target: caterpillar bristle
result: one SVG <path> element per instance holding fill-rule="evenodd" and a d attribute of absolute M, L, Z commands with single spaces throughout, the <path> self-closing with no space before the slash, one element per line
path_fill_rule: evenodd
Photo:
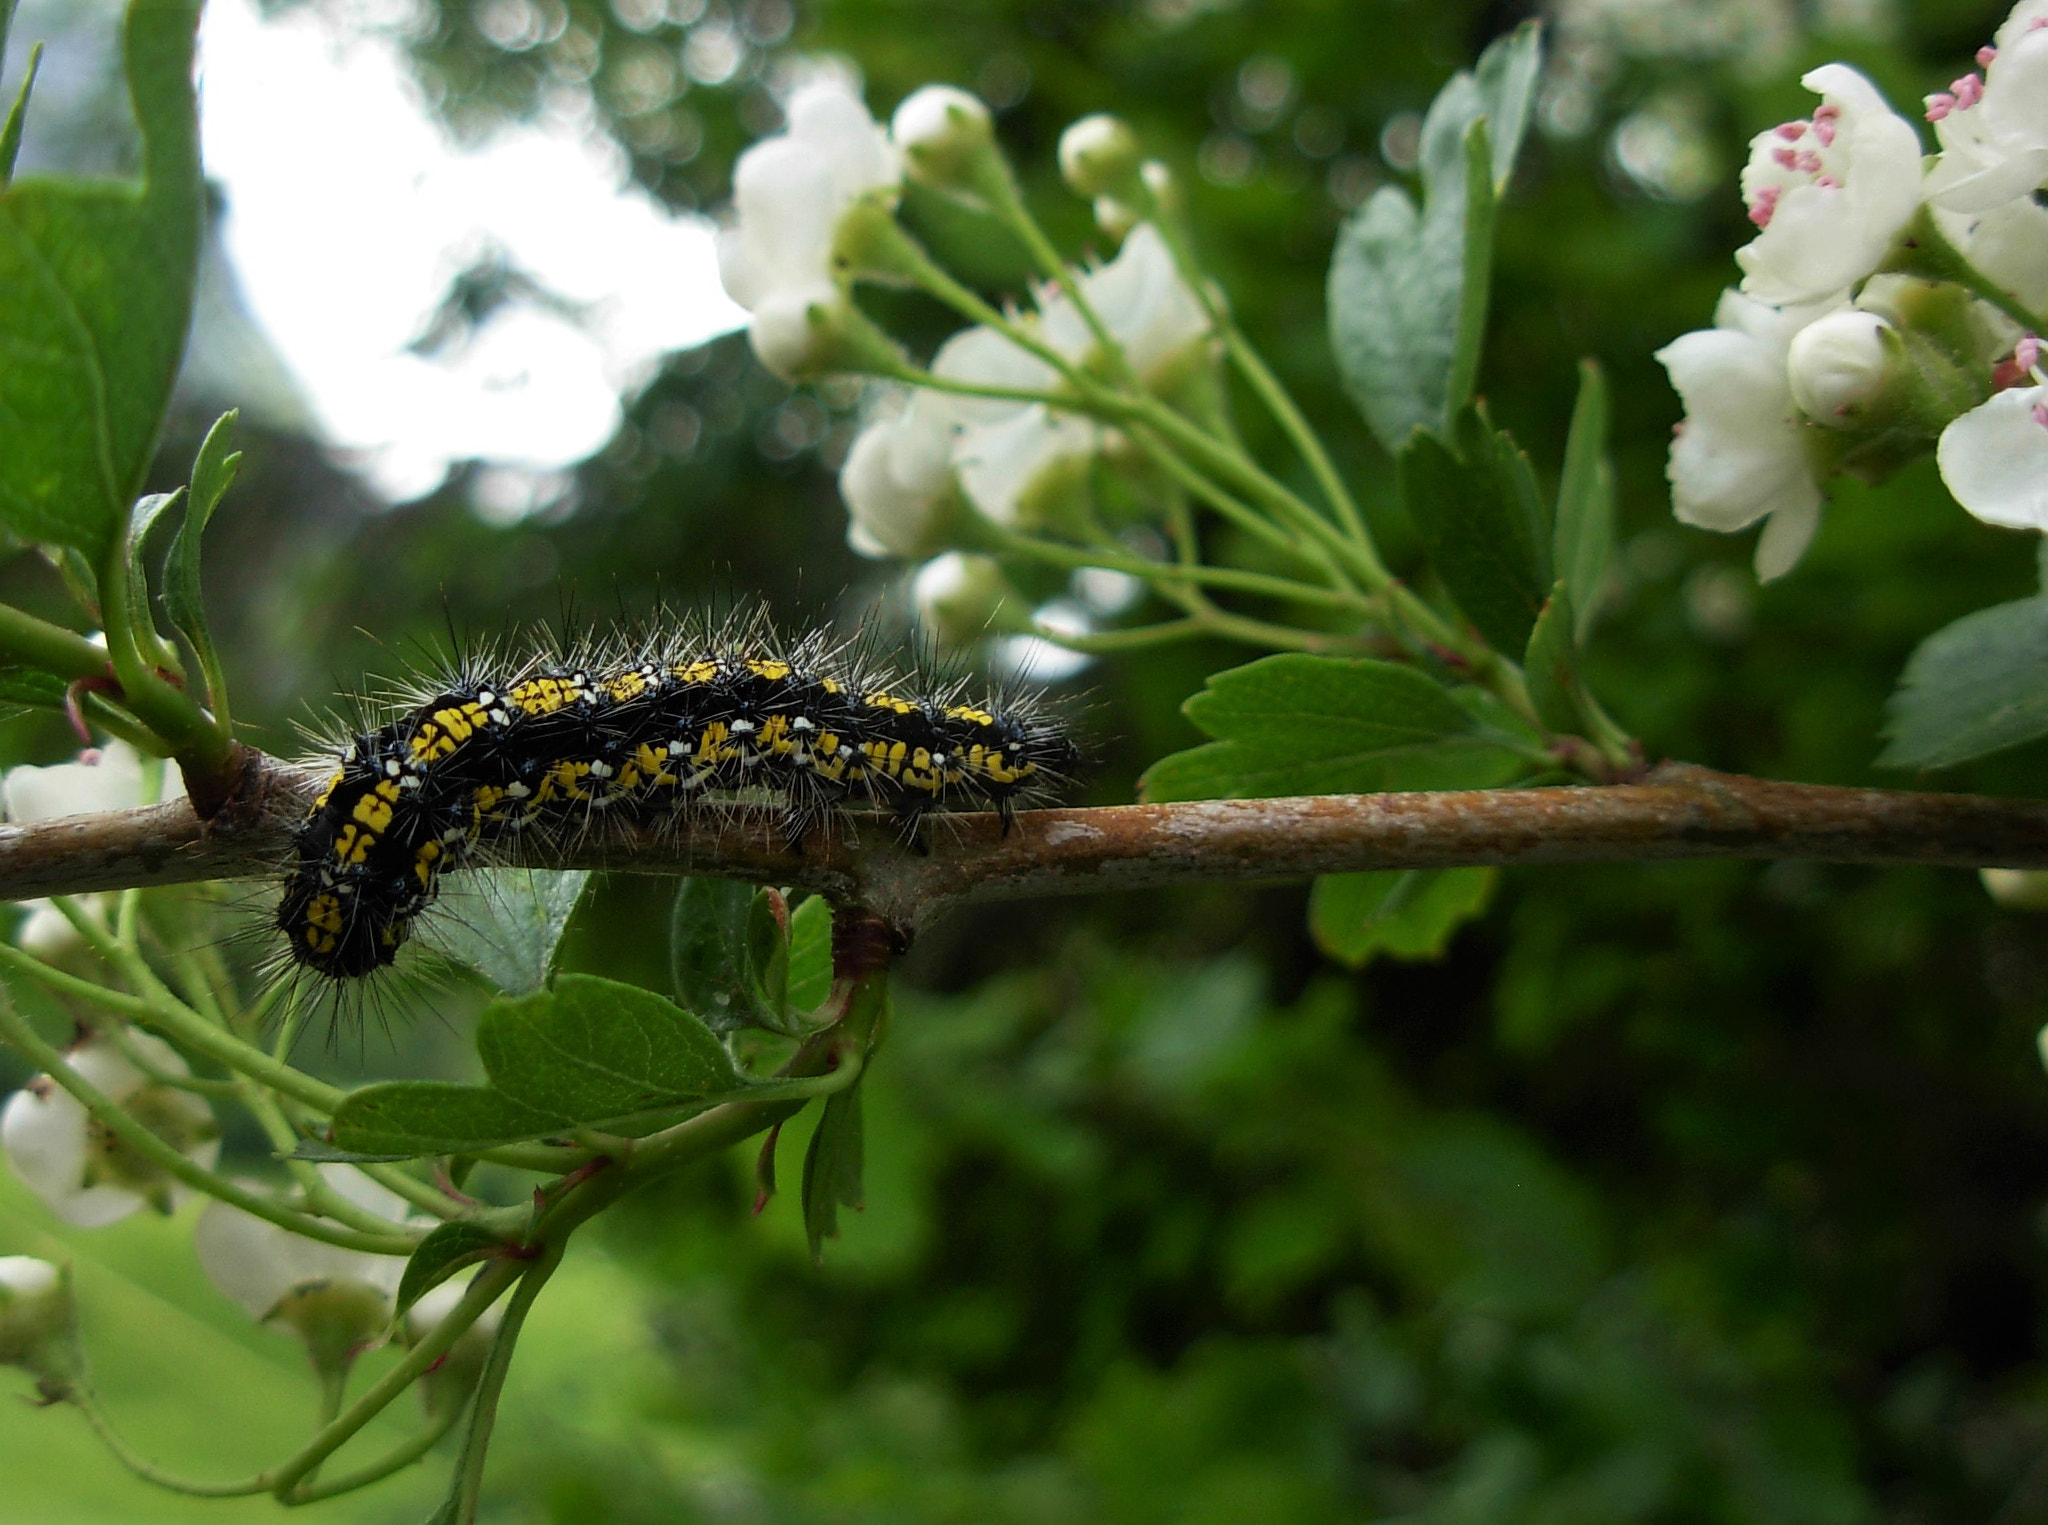
<path fill-rule="evenodd" d="M 867 811 L 888 822 L 904 847 L 924 852 L 926 819 L 964 810 L 996 810 L 1007 832 L 1017 810 L 1056 799 L 1080 768 L 1082 752 L 1041 689 L 1014 679 L 977 691 L 972 674 L 919 640 L 885 645 L 872 627 L 783 633 L 759 606 L 714 615 L 664 612 L 593 633 L 562 625 L 408 659 L 396 676 L 343 698 L 329 726 L 308 734 L 322 778 L 315 802 L 294 832 L 294 860 L 274 915 L 292 973 L 348 986 L 389 966 L 437 898 L 447 868 L 536 856 L 520 844 L 570 845 L 621 827 L 686 826 L 705 798 L 757 794 L 777 801 L 782 839 L 798 850 Z"/>

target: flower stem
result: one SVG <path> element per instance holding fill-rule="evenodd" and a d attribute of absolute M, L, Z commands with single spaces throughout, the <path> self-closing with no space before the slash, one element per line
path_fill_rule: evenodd
<path fill-rule="evenodd" d="M 446 1516 L 450 1525 L 474 1525 L 480 1498 L 484 1466 L 502 1391 L 524 1320 L 539 1294 L 560 1263 L 566 1246 L 566 1234 L 546 1244 L 539 1258 L 527 1263 L 497 1331 L 470 1407 L 470 1424 L 459 1459 L 452 1509 Z"/>
<path fill-rule="evenodd" d="M 1324 588 L 1282 576 L 1188 562 L 1159 562 L 1109 547 L 1075 547 L 1006 532 L 1000 542 L 1001 552 L 1068 568 L 1098 567 L 1123 572 L 1150 582 L 1204 585 L 1320 606 L 1370 611 L 1372 605 L 1359 593 Z"/>

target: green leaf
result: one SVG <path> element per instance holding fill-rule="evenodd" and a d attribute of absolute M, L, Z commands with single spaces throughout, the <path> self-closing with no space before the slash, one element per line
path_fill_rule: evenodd
<path fill-rule="evenodd" d="M 1495 194 L 1506 191 L 1533 111 L 1541 74 L 1541 27 L 1537 21 L 1524 21 L 1512 31 L 1494 40 L 1483 52 L 1475 68 L 1476 87 L 1492 141 L 1492 177 Z"/>
<path fill-rule="evenodd" d="M 1483 911 L 1499 878 L 1497 869 L 1483 867 L 1425 870 L 1394 870 L 1323 876 L 1315 881 L 1310 900 L 1309 923 L 1316 943 L 1329 957 L 1356 969 L 1380 953 L 1409 961 L 1440 958 L 1457 927 Z"/>
<path fill-rule="evenodd" d="M 1483 725 L 1436 683 L 1409 667 L 1367 659 L 1341 659 L 1289 653 L 1263 659 L 1210 677 L 1206 688 L 1183 705 L 1189 719 L 1217 741 L 1162 759 L 1147 772 L 1140 787 L 1147 801 L 1483 787 L 1511 778 L 1521 763 L 1503 735 Z"/>
<path fill-rule="evenodd" d="M 497 1235 L 473 1222 L 453 1221 L 438 1225 L 421 1240 L 407 1262 L 397 1291 L 394 1317 L 400 1319 L 422 1295 L 467 1266 L 492 1258 L 507 1247 Z"/>
<path fill-rule="evenodd" d="M 864 1149 L 860 1082 L 828 1097 L 806 1154 L 802 1185 L 803 1217 L 813 1262 L 822 1263 L 822 1241 L 838 1235 L 837 1208 L 842 1205 L 859 1209 L 863 1204 Z"/>
<path fill-rule="evenodd" d="M 61 709 L 65 707 L 67 686 L 64 679 L 40 670 L 22 667 L 0 667 L 0 704 L 38 708 Z"/>
<path fill-rule="evenodd" d="M 201 589 L 201 543 L 204 530 L 235 477 L 242 459 L 241 452 L 228 453 L 239 412 L 231 410 L 217 420 L 202 443 L 192 470 L 188 503 L 184 520 L 170 548 L 164 586 L 164 602 L 171 623 L 191 645 L 205 683 L 207 699 L 219 723 L 227 725 L 225 683 L 205 615 Z"/>
<path fill-rule="evenodd" d="M 131 511 L 126 534 L 126 574 L 129 590 L 128 607 L 134 622 L 134 634 L 155 666 L 177 670 L 177 655 L 160 636 L 152 619 L 147 560 L 149 540 L 158 523 L 184 496 L 183 488 L 171 492 L 147 495 L 138 500 Z"/>
<path fill-rule="evenodd" d="M 783 1029 L 781 1013 L 769 1005 L 759 985 L 752 942 L 756 896 L 754 886 L 736 881 L 695 877 L 681 881 L 671 916 L 670 951 L 672 981 L 679 1002 L 702 1016 L 715 1033 L 752 1025 Z"/>
<path fill-rule="evenodd" d="M 1529 120 L 1540 59 L 1538 30 L 1527 24 L 1488 47 L 1475 74 L 1459 72 L 1440 90 L 1424 120 L 1419 155 L 1423 184 L 1422 208 L 1401 187 L 1381 187 L 1349 219 L 1339 234 L 1328 277 L 1327 304 L 1331 343 L 1344 384 L 1382 446 L 1394 454 L 1417 427 L 1448 432 L 1451 420 L 1468 399 L 1483 333 L 1495 203 L 1508 181 Z"/>
<path fill-rule="evenodd" d="M 1947 767 L 2048 735 L 2048 595 L 2000 605 L 1970 614 L 1930 636 L 1912 655 L 1888 707 L 1887 746 L 1878 761 L 1881 766 L 1916 769 Z"/>
<path fill-rule="evenodd" d="M 1580 363 L 1580 385 L 1568 434 L 1553 531 L 1553 566 L 1568 588 L 1576 614 L 1575 638 L 1583 644 L 1597 612 L 1615 535 L 1614 471 L 1607 453 L 1611 406 L 1604 374 L 1596 361 L 1587 358 Z"/>
<path fill-rule="evenodd" d="M 509 996 L 542 989 L 553 971 L 564 933 L 591 877 L 586 871 L 502 869 L 482 871 L 468 877 L 459 916 L 446 918 L 436 924 L 432 942 L 438 951 L 474 968 Z"/>
<path fill-rule="evenodd" d="M 489 1087 L 437 1081 L 395 1081 L 366 1086 L 348 1094 L 334 1114 L 333 1137 L 338 1149 L 387 1158 L 412 1158 L 470 1151 L 546 1136 L 570 1125 L 568 1119 L 542 1114 Z"/>
<path fill-rule="evenodd" d="M 788 1003 L 792 1012 L 801 1015 L 816 1011 L 829 998 L 832 982 L 831 907 L 822 897 L 812 896 L 799 904 L 791 914 L 789 953 Z"/>
<path fill-rule="evenodd" d="M 1505 434 L 1497 434 L 1474 409 L 1461 420 L 1469 458 L 1462 459 L 1432 433 L 1420 432 L 1411 437 L 1397 459 L 1402 494 L 1418 533 L 1450 595 L 1478 631 L 1497 650 L 1511 655 L 1524 650 L 1550 588 L 1547 533 L 1542 533 L 1541 508 L 1525 458 Z"/>
<path fill-rule="evenodd" d="M 563 974 L 551 989 L 491 1003 L 478 1019 L 477 1048 L 493 1086 L 516 1103 L 546 1115 L 583 1123 L 617 1118 L 687 1100 L 733 1092 L 744 1085 L 723 1045 L 699 1019 L 653 991 L 591 975 Z"/>
<path fill-rule="evenodd" d="M 0 189 L 11 181 L 23 134 L 28 105 L 44 52 L 43 44 L 39 42 L 32 47 L 22 84 L 0 128 Z M 4 60 L 6 36 L 14 8 L 14 0 L 5 0 L 0 5 L 0 60 Z"/>
<path fill-rule="evenodd" d="M 97 565 L 125 524 L 150 462 L 185 344 L 204 222 L 192 65 L 199 0 L 131 0 L 124 33 L 129 90 L 145 144 L 143 184 L 31 177 L 0 188 L 0 415 L 8 419 L 8 447 L 0 453 L 0 522 L 24 539 L 76 547 Z"/>
<path fill-rule="evenodd" d="M 1566 583 L 1558 581 L 1532 632 L 1523 662 L 1529 696 L 1543 724 L 1555 733 L 1575 734 L 1584 728 L 1577 696 L 1582 682 L 1578 672 L 1574 608 Z"/>

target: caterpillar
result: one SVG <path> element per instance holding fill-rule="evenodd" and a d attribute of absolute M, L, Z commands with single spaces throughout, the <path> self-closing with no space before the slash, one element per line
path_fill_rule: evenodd
<path fill-rule="evenodd" d="M 360 979 L 391 963 L 435 898 L 446 870 L 539 834 L 547 838 L 673 818 L 709 796 L 767 789 L 780 799 L 783 835 L 795 849 L 849 803 L 865 804 L 891 821 L 905 847 L 920 848 L 922 819 L 934 811 L 994 809 L 1008 831 L 1016 810 L 1055 796 L 1078 768 L 1081 750 L 1039 694 L 1008 688 L 970 697 L 966 681 L 878 663 L 868 642 L 819 632 L 784 641 L 760 615 L 716 624 L 701 622 L 661 633 L 623 632 L 517 660 L 492 650 L 419 674 L 380 719 L 369 713 L 327 744 L 324 785 L 293 835 L 293 856 L 275 918 L 294 964 L 336 982 Z"/>

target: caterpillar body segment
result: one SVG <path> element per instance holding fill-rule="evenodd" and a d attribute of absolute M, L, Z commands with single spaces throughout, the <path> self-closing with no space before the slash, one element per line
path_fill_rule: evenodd
<path fill-rule="evenodd" d="M 786 644 L 756 617 L 725 628 L 615 635 L 570 653 L 512 662 L 490 652 L 422 681 L 376 725 L 363 724 L 327 757 L 331 781 L 302 821 L 277 918 L 294 962 L 320 977 L 353 980 L 390 963 L 436 897 L 441 874 L 480 853 L 516 853 L 518 841 L 671 820 L 710 796 L 766 791 L 781 798 L 784 834 L 794 847 L 850 805 L 890 816 L 902 841 L 921 848 L 921 822 L 932 812 L 995 809 L 1008 829 L 1017 809 L 1056 797 L 1080 764 L 1080 749 L 1035 693 L 1000 693 L 970 700 L 961 682 L 881 669 L 862 655 L 862 644 L 815 633 Z"/>

